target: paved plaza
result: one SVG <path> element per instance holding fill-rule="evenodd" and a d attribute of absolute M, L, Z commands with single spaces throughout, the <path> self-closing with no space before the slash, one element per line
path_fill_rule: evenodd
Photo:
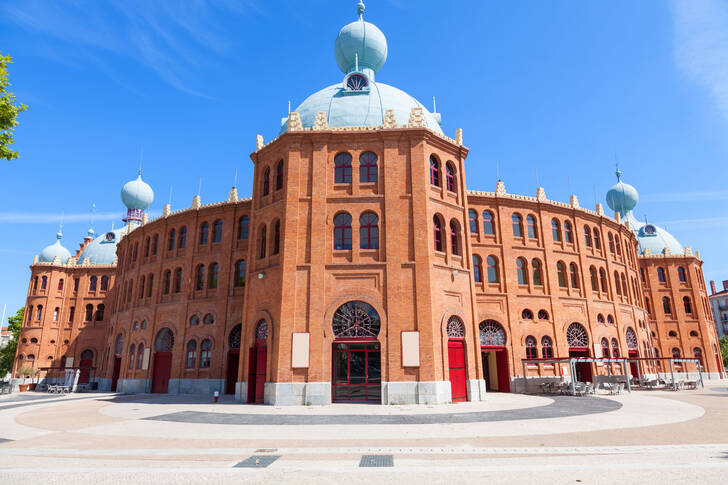
<path fill-rule="evenodd" d="M 692 391 L 641 391 L 619 396 L 538 396 L 491 393 L 485 402 L 426 406 L 386 406 L 347 404 L 321 407 L 279 407 L 243 405 L 224 399 L 216 404 L 205 396 L 82 394 L 59 397 L 32 392 L 0 399 L 0 483 L 298 483 L 307 480 L 318 483 L 444 483 L 456 480 L 465 482 L 606 483 L 616 480 L 626 483 L 724 483 L 728 468 L 728 381 L 708 381 L 705 388 Z"/>

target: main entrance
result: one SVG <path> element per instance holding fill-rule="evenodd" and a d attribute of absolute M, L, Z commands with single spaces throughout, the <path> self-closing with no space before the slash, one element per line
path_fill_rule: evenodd
<path fill-rule="evenodd" d="M 86 350 L 81 354 L 80 365 L 80 372 L 79 377 L 78 384 L 88 384 L 90 380 L 91 369 L 93 364 L 93 357 L 94 355 L 92 350 Z"/>
<path fill-rule="evenodd" d="M 332 402 L 362 402 L 381 403 L 381 351 L 380 344 L 376 339 L 380 329 L 379 315 L 371 305 L 360 301 L 351 301 L 338 308 L 334 315 L 332 325 L 335 338 L 332 348 Z"/>
<path fill-rule="evenodd" d="M 582 357 L 586 358 L 590 357 L 589 348 L 589 342 L 588 335 L 585 328 L 580 324 L 575 322 L 570 325 L 567 330 L 567 340 L 569 347 L 569 357 L 577 358 Z M 578 362 L 575 364 L 576 380 L 579 382 L 592 382 L 592 367 L 590 362 Z"/>
<path fill-rule="evenodd" d="M 235 386 L 237 381 L 239 361 L 242 324 L 238 324 L 230 332 L 228 340 L 229 348 L 227 362 L 225 394 L 235 394 Z"/>
<path fill-rule="evenodd" d="M 261 320 L 256 324 L 255 337 L 255 342 L 249 351 L 248 370 L 248 382 L 247 403 L 260 404 L 264 403 L 264 385 L 266 380 L 268 324 L 265 320 Z"/>
<path fill-rule="evenodd" d="M 485 320 L 479 324 L 482 363 L 483 367 L 483 374 L 486 384 L 486 391 L 510 392 L 510 377 L 508 365 L 508 353 L 506 347 L 506 334 L 504 329 L 500 323 L 494 320 Z"/>
<path fill-rule="evenodd" d="M 458 316 L 453 316 L 448 319 L 446 330 L 448 335 L 448 356 L 449 378 L 451 386 L 451 398 L 452 402 L 462 402 L 467 400 L 465 347 L 464 343 L 465 331 L 465 326 Z"/>
<path fill-rule="evenodd" d="M 154 365 L 152 375 L 152 384 L 151 393 L 167 393 L 169 381 L 171 375 L 172 359 L 172 351 L 174 343 L 174 335 L 170 329 L 164 328 L 159 332 L 155 341 L 155 346 Z"/>

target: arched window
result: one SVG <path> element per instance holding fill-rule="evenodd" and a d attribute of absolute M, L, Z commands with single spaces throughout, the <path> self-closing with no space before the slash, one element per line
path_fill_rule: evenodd
<path fill-rule="evenodd" d="M 610 347 L 607 338 L 602 338 L 601 343 L 602 349 L 602 353 L 604 358 L 610 358 Z"/>
<path fill-rule="evenodd" d="M 73 321 L 75 314 L 75 307 L 73 306 L 71 306 L 69 310 L 68 322 L 73 322 Z M 32 306 L 31 308 L 31 314 L 32 312 Z"/>
<path fill-rule="evenodd" d="M 455 192 L 456 188 L 455 169 L 451 162 L 446 163 L 446 186 L 447 190 L 451 192 Z"/>
<path fill-rule="evenodd" d="M 542 357 L 547 359 L 553 358 L 553 347 L 551 338 L 549 336 L 545 336 L 541 338 L 542 353 Z"/>
<path fill-rule="evenodd" d="M 532 259 L 531 263 L 532 267 L 533 284 L 536 286 L 543 286 L 542 270 L 541 263 L 538 259 Z"/>
<path fill-rule="evenodd" d="M 102 291 L 108 291 L 109 276 L 102 276 L 101 280 L 100 289 Z"/>
<path fill-rule="evenodd" d="M 160 235 L 156 234 L 153 236 L 152 243 L 152 255 L 156 255 L 157 253 L 158 248 L 159 236 Z"/>
<path fill-rule="evenodd" d="M 696 347 L 693 349 L 694 357 L 699 360 L 700 365 L 703 366 L 703 356 L 702 349 L 698 347 Z"/>
<path fill-rule="evenodd" d="M 523 258 L 517 258 L 516 262 L 517 264 L 517 276 L 519 285 L 528 285 L 528 266 L 527 261 Z"/>
<path fill-rule="evenodd" d="M 553 241 L 558 242 L 562 241 L 561 240 L 561 228 L 560 224 L 558 220 L 554 218 L 551 222 L 552 228 L 552 235 Z"/>
<path fill-rule="evenodd" d="M 629 296 L 628 287 L 626 281 L 626 277 L 624 273 L 622 273 L 620 277 L 621 278 L 622 290 L 623 295 L 628 298 Z"/>
<path fill-rule="evenodd" d="M 335 171 L 335 183 L 352 183 L 352 158 L 350 154 L 345 152 L 343 152 L 336 155 L 334 159 Z"/>
<path fill-rule="evenodd" d="M 195 314 L 190 317 L 189 324 L 191 326 L 195 326 L 199 325 L 200 321 L 200 320 L 199 316 Z"/>
<path fill-rule="evenodd" d="M 37 290 L 38 286 L 38 276 L 35 276 L 33 280 L 33 290 Z"/>
<path fill-rule="evenodd" d="M 592 238 L 591 231 L 590 227 L 585 225 L 584 228 L 585 247 L 592 247 Z"/>
<path fill-rule="evenodd" d="M 459 317 L 455 316 L 451 316 L 448 320 L 446 327 L 447 334 L 449 339 L 463 339 L 465 336 L 465 327 L 462 321 Z"/>
<path fill-rule="evenodd" d="M 596 228 L 594 228 L 593 231 L 594 247 L 599 250 L 601 249 L 601 243 L 599 230 Z"/>
<path fill-rule="evenodd" d="M 205 268 L 204 264 L 197 265 L 195 276 L 195 289 L 200 290 L 204 289 L 205 273 Z"/>
<path fill-rule="evenodd" d="M 181 290 L 182 278 L 182 268 L 178 268 L 175 270 L 174 285 L 174 292 L 178 294 Z"/>
<path fill-rule="evenodd" d="M 98 321 L 103 321 L 104 319 L 105 305 L 103 304 L 99 304 L 98 306 L 97 304 L 96 316 L 95 320 Z"/>
<path fill-rule="evenodd" d="M 174 228 L 169 231 L 168 238 L 168 250 L 174 250 L 176 238 L 176 231 Z"/>
<path fill-rule="evenodd" d="M 461 255 L 460 238 L 460 227 L 458 222 L 453 218 L 450 223 L 450 230 L 451 250 L 453 255 Z"/>
<path fill-rule="evenodd" d="M 686 282 L 687 278 L 686 277 L 686 273 L 684 268 L 682 267 L 678 267 L 678 273 L 679 281 L 682 282 Z"/>
<path fill-rule="evenodd" d="M 529 309 L 524 309 L 522 312 L 521 318 L 524 320 L 533 320 L 534 316 L 532 311 Z"/>
<path fill-rule="evenodd" d="M 208 289 L 215 289 L 218 287 L 218 283 L 219 267 L 218 263 L 212 263 L 209 268 L 208 275 Z"/>
<path fill-rule="evenodd" d="M 473 254 L 472 258 L 473 266 L 473 277 L 475 282 L 482 282 L 482 262 L 481 258 L 477 255 Z"/>
<path fill-rule="evenodd" d="M 668 336 L 673 338 L 677 337 L 677 332 L 673 330 L 671 330 L 668 332 Z"/>
<path fill-rule="evenodd" d="M 151 298 L 153 291 L 153 281 L 154 277 L 152 273 L 148 276 L 147 289 L 147 298 Z"/>
<path fill-rule="evenodd" d="M 559 287 L 566 288 L 568 287 L 567 281 L 566 268 L 566 264 L 560 261 L 557 264 L 557 273 L 558 283 Z"/>
<path fill-rule="evenodd" d="M 468 211 L 469 221 L 469 232 L 472 234 L 477 234 L 478 232 L 477 212 L 473 209 L 469 209 Z"/>
<path fill-rule="evenodd" d="M 651 310 L 650 305 L 650 301 L 648 297 L 645 297 L 645 309 L 646 309 L 648 313 L 652 313 Z"/>
<path fill-rule="evenodd" d="M 267 341 L 269 334 L 269 330 L 267 320 L 262 319 L 257 322 L 254 337 L 257 342 L 263 341 L 263 342 Z"/>
<path fill-rule="evenodd" d="M 483 219 L 483 233 L 487 235 L 494 235 L 494 217 L 492 212 L 488 211 L 483 211 L 482 215 Z"/>
<path fill-rule="evenodd" d="M 42 276 L 41 283 L 41 289 L 44 290 L 47 288 L 48 277 L 46 276 Z M 94 289 L 95 291 L 95 286 Z"/>
<path fill-rule="evenodd" d="M 279 254 L 280 250 L 280 237 L 281 233 L 280 226 L 281 225 L 280 220 L 276 220 L 273 225 L 273 232 L 271 254 L 274 255 Z"/>
<path fill-rule="evenodd" d="M 187 230 L 186 226 L 184 226 L 180 229 L 179 233 L 178 248 L 183 250 L 186 246 L 186 238 Z"/>
<path fill-rule="evenodd" d="M 200 368 L 209 368 L 211 364 L 211 355 L 212 343 L 210 339 L 203 339 L 200 345 Z"/>
<path fill-rule="evenodd" d="M 440 187 L 440 163 L 434 156 L 430 156 L 430 179 L 431 185 Z"/>
<path fill-rule="evenodd" d="M 139 243 L 138 242 L 134 244 L 134 245 L 132 253 L 132 262 L 134 262 L 137 260 L 138 250 Z"/>
<path fill-rule="evenodd" d="M 640 278 L 643 283 L 646 282 L 645 273 L 643 268 L 640 268 Z"/>
<path fill-rule="evenodd" d="M 248 215 L 243 215 L 238 222 L 238 234 L 237 238 L 240 240 L 248 239 L 249 235 L 249 225 L 250 219 Z"/>
<path fill-rule="evenodd" d="M 608 241 L 610 253 L 614 254 L 615 252 L 614 240 L 613 235 L 612 233 L 608 233 Z"/>
<path fill-rule="evenodd" d="M 246 278 L 246 264 L 245 260 L 239 260 L 235 262 L 234 277 L 234 287 L 244 287 Z"/>
<path fill-rule="evenodd" d="M 170 352 L 173 350 L 174 342 L 174 335 L 172 331 L 168 328 L 162 328 L 157 335 L 154 345 L 156 352 Z"/>
<path fill-rule="evenodd" d="M 360 154 L 360 166 L 359 170 L 360 174 L 360 183 L 373 183 L 378 181 L 378 168 L 377 164 L 378 160 L 377 155 L 370 151 Z"/>
<path fill-rule="evenodd" d="M 140 281 L 138 292 L 138 299 L 142 299 L 144 295 L 145 280 L 145 276 L 141 276 Z"/>
<path fill-rule="evenodd" d="M 97 276 L 93 276 L 90 278 L 89 291 L 91 292 L 95 292 L 97 288 L 97 284 L 98 280 Z M 45 275 L 43 278 L 45 279 Z"/>
<path fill-rule="evenodd" d="M 144 249 L 144 258 L 149 257 L 151 244 L 151 240 L 149 236 L 147 236 L 145 240 Z"/>
<path fill-rule="evenodd" d="M 615 243 L 617 256 L 621 258 L 622 254 L 621 247 L 621 241 L 619 238 L 619 236 L 615 236 Z"/>
<path fill-rule="evenodd" d="M 566 243 L 572 243 L 574 242 L 573 237 L 572 227 L 570 222 L 568 221 L 564 221 L 564 238 Z"/>
<path fill-rule="evenodd" d="M 597 319 L 598 323 L 605 323 L 605 320 L 603 314 L 599 313 L 597 316 Z"/>
<path fill-rule="evenodd" d="M 488 256 L 486 260 L 487 266 L 487 274 L 489 283 L 499 283 L 499 272 L 498 261 L 496 257 L 492 256 Z"/>
<path fill-rule="evenodd" d="M 686 314 L 690 315 L 693 313 L 692 308 L 691 300 L 690 297 L 686 296 L 683 299 L 684 309 Z"/>
<path fill-rule="evenodd" d="M 506 334 L 504 329 L 500 323 L 494 320 L 486 320 L 479 323 L 479 334 L 481 346 L 492 347 L 502 347 L 506 345 Z"/>
<path fill-rule="evenodd" d="M 60 278 L 58 284 L 58 291 L 62 291 L 63 289 L 64 283 L 64 279 L 62 278 Z"/>
<path fill-rule="evenodd" d="M 589 347 L 589 343 L 588 335 L 584 327 L 580 324 L 575 322 L 569 325 L 566 333 L 567 341 L 571 349 L 572 348 L 581 349 L 585 349 Z"/>
<path fill-rule="evenodd" d="M 578 289 L 580 287 L 579 282 L 579 275 L 578 268 L 576 264 L 577 263 L 570 263 L 570 274 L 571 286 L 572 288 L 576 288 Z"/>
<path fill-rule="evenodd" d="M 204 221 L 200 227 L 199 236 L 199 245 L 203 245 L 207 244 L 209 235 L 209 223 Z"/>
<path fill-rule="evenodd" d="M 360 216 L 359 222 L 360 226 L 360 249 L 379 249 L 378 216 L 371 212 L 366 212 Z"/>
<path fill-rule="evenodd" d="M 519 214 L 515 213 L 512 216 L 512 228 L 514 237 L 523 237 L 523 229 L 522 218 Z"/>
<path fill-rule="evenodd" d="M 348 250 L 352 249 L 352 230 L 351 226 L 352 220 L 351 216 L 347 212 L 342 212 L 335 216 L 333 221 L 334 223 L 334 250 Z"/>
<path fill-rule="evenodd" d="M 171 285 L 171 271 L 167 269 L 164 273 L 163 280 L 163 294 L 169 294 Z"/>
<path fill-rule="evenodd" d="M 276 168 L 276 179 L 275 190 L 281 190 L 283 187 L 283 179 L 284 175 L 283 171 L 284 167 L 284 163 L 282 159 L 277 163 Z"/>
<path fill-rule="evenodd" d="M 662 267 L 658 267 L 657 269 L 658 281 L 661 282 L 666 282 L 665 272 L 663 268 Z"/>
<path fill-rule="evenodd" d="M 590 275 L 591 287 L 593 291 L 599 291 L 599 285 L 596 267 L 592 266 L 589 269 Z"/>
<path fill-rule="evenodd" d="M 637 337 L 634 331 L 631 327 L 628 327 L 625 333 L 625 338 L 628 350 L 638 350 L 638 342 Z"/>
<path fill-rule="evenodd" d="M 619 278 L 619 274 L 616 270 L 614 273 L 614 277 L 615 287 L 617 295 L 621 296 L 622 295 L 621 291 L 621 287 Z"/>
<path fill-rule="evenodd" d="M 336 339 L 360 338 L 367 339 L 372 339 L 377 337 L 379 333 L 381 324 L 379 315 L 375 309 L 370 305 L 364 302 L 358 301 L 350 301 L 339 307 L 335 313 L 332 322 L 333 333 Z"/>
<path fill-rule="evenodd" d="M 672 311 L 671 312 L 671 307 L 670 298 L 666 296 L 662 298 L 663 306 L 663 310 L 666 315 L 671 315 Z"/>
<path fill-rule="evenodd" d="M 443 231 L 442 222 L 439 216 L 435 215 L 433 218 L 433 229 L 435 249 L 436 251 L 443 252 L 444 250 L 444 236 Z"/>
<path fill-rule="evenodd" d="M 134 368 L 134 362 L 135 346 L 133 343 L 130 347 L 129 351 L 128 360 L 128 369 L 131 370 Z"/>
<path fill-rule="evenodd" d="M 608 290 L 608 286 L 606 272 L 604 268 L 600 268 L 599 273 L 600 279 L 601 291 L 606 294 Z"/>
<path fill-rule="evenodd" d="M 222 238 L 223 221 L 218 219 L 214 222 L 213 227 L 213 238 L 212 242 L 215 243 L 221 242 Z"/>
<path fill-rule="evenodd" d="M 267 229 L 264 224 L 259 231 L 259 236 L 258 240 L 259 250 L 258 258 L 263 260 L 266 256 L 266 249 Z"/>
<path fill-rule="evenodd" d="M 228 338 L 228 344 L 230 349 L 239 349 L 241 342 L 242 324 L 237 324 L 230 332 Z"/>
<path fill-rule="evenodd" d="M 187 346 L 187 351 L 186 368 L 195 368 L 196 364 L 197 350 L 197 342 L 194 340 L 189 340 Z"/>
<path fill-rule="evenodd" d="M 543 309 L 540 309 L 538 313 L 538 319 L 541 320 L 547 320 L 549 319 L 549 315 L 547 311 Z"/>
<path fill-rule="evenodd" d="M 528 215 L 526 219 L 527 225 L 527 232 L 528 238 L 535 239 L 537 238 L 537 230 L 535 217 L 531 215 Z"/>
<path fill-rule="evenodd" d="M 527 359 L 538 359 L 538 354 L 536 344 L 536 339 L 532 336 L 528 335 L 525 340 L 526 356 Z"/>
<path fill-rule="evenodd" d="M 143 343 L 138 344 L 137 355 L 137 369 L 142 369 L 144 356 L 144 347 Z"/>
<path fill-rule="evenodd" d="M 88 322 L 92 321 L 93 317 L 93 305 L 91 304 L 87 304 L 85 308 L 85 321 Z"/>
<path fill-rule="evenodd" d="M 672 358 L 675 359 L 680 359 L 681 357 L 681 352 L 679 348 L 676 347 L 672 349 Z"/>
<path fill-rule="evenodd" d="M 267 196 L 269 194 L 270 190 L 270 167 L 266 167 L 263 173 L 262 186 L 262 194 L 263 196 Z"/>

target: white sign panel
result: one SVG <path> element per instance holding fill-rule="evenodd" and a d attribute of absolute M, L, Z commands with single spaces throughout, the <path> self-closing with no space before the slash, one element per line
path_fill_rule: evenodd
<path fill-rule="evenodd" d="M 403 367 L 420 367 L 420 355 L 419 336 L 419 332 L 402 332 L 401 336 L 402 342 L 402 363 Z"/>
<path fill-rule="evenodd" d="M 149 366 L 149 364 L 151 349 L 152 348 L 148 347 L 144 349 L 142 368 L 143 370 L 147 370 Z"/>
<path fill-rule="evenodd" d="M 310 342 L 309 333 L 294 333 L 293 335 L 291 356 L 292 360 L 292 368 L 309 368 L 309 348 Z"/>

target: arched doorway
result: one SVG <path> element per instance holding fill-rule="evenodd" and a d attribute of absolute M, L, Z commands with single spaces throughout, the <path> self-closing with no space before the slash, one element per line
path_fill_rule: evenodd
<path fill-rule="evenodd" d="M 227 362 L 225 394 L 235 394 L 235 386 L 237 381 L 239 360 L 241 337 L 242 325 L 238 324 L 229 332 L 228 343 L 229 348 Z"/>
<path fill-rule="evenodd" d="M 116 392 L 121 368 L 122 355 L 124 347 L 124 338 L 122 334 L 119 334 L 116 339 L 115 343 L 114 352 L 114 358 L 112 375 L 111 392 Z"/>
<path fill-rule="evenodd" d="M 639 358 L 639 354 L 637 337 L 634 331 L 631 327 L 628 327 L 626 331 L 626 342 L 628 350 L 628 359 L 635 359 Z M 638 362 L 630 362 L 630 369 L 631 375 L 635 377 L 639 376 L 639 366 Z"/>
<path fill-rule="evenodd" d="M 332 326 L 335 339 L 332 351 L 332 402 L 374 402 L 381 403 L 381 354 L 380 345 L 377 339 L 380 330 L 381 320 L 376 310 L 369 304 L 359 301 L 350 301 L 339 307 L 334 314 Z"/>
<path fill-rule="evenodd" d="M 581 324 L 574 322 L 567 329 L 567 342 L 569 346 L 569 357 L 579 358 L 580 357 L 590 357 L 589 348 L 589 342 L 588 335 L 585 328 Z M 579 362 L 575 364 L 576 376 L 573 377 L 579 382 L 592 382 L 592 367 L 590 362 Z"/>
<path fill-rule="evenodd" d="M 266 379 L 267 351 L 267 341 L 269 333 L 268 321 L 262 319 L 257 322 L 255 333 L 255 341 L 249 352 L 249 359 L 248 366 L 249 370 L 248 377 L 248 403 L 262 404 L 264 401 L 264 386 Z"/>
<path fill-rule="evenodd" d="M 90 376 L 93 363 L 94 354 L 92 350 L 86 348 L 81 354 L 79 368 L 80 366 L 80 374 L 78 384 L 88 384 L 90 380 Z"/>
<path fill-rule="evenodd" d="M 466 371 L 465 346 L 464 347 L 465 331 L 465 327 L 461 319 L 456 316 L 451 316 L 447 322 L 448 348 L 449 378 L 451 386 L 451 398 L 452 402 L 462 402 L 467 400 Z"/>
<path fill-rule="evenodd" d="M 506 334 L 504 329 L 500 323 L 494 320 L 485 320 L 479 324 L 479 328 L 483 374 L 486 379 L 486 391 L 510 392 L 510 378 L 508 362 L 508 353 L 506 347 Z"/>
<path fill-rule="evenodd" d="M 171 375 L 172 357 L 172 352 L 174 344 L 174 334 L 169 328 L 163 328 L 158 334 L 155 340 L 154 347 L 155 353 L 154 358 L 154 362 L 151 393 L 167 393 L 169 381 Z"/>

